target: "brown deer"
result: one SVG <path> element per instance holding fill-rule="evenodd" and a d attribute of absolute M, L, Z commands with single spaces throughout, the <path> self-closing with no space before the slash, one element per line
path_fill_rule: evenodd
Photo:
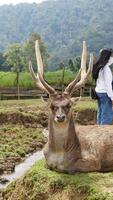
<path fill-rule="evenodd" d="M 40 52 L 39 47 L 38 41 L 36 41 L 35 49 L 38 68 L 38 72 L 37 75 L 34 73 L 31 62 L 29 64 L 29 68 L 33 78 L 40 89 L 49 94 L 50 105 L 49 126 L 48 125 L 49 132 L 48 141 L 44 148 L 44 152 L 47 168 L 57 171 L 62 172 L 72 173 L 77 171 L 81 172 L 102 171 L 109 171 L 113 170 L 113 130 L 112 126 L 102 126 L 104 127 L 95 126 L 85 127 L 81 132 L 77 133 L 74 123 L 71 107 L 72 106 L 71 95 L 75 90 L 81 88 L 85 83 L 91 71 L 93 64 L 93 56 L 94 55 L 90 54 L 90 60 L 88 70 L 86 67 L 87 54 L 86 41 L 83 42 L 83 49 L 81 63 L 81 67 L 77 76 L 66 88 L 62 94 L 59 94 L 44 80 L 43 73 L 44 70 Z"/>

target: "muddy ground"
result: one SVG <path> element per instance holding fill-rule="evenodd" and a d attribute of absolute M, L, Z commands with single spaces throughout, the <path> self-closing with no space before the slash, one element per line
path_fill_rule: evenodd
<path fill-rule="evenodd" d="M 4 108 L 0 109 L 0 125 L 5 124 L 3 123 L 21 124 L 25 126 L 26 127 L 31 127 L 33 126 L 34 128 L 38 126 L 36 125 L 39 124 L 43 126 L 41 127 L 47 127 L 48 122 L 49 108 L 49 104 L 45 105 L 45 103 L 41 103 L 38 105 L 39 104 L 33 105 L 27 105 L 29 106 L 22 104 L 16 106 L 15 104 L 14 106 L 9 108 L 8 106 Z M 74 106 L 73 105 L 72 110 L 75 122 L 76 123 L 83 125 L 92 125 L 96 123 L 96 110 L 91 108 L 81 108 Z"/>

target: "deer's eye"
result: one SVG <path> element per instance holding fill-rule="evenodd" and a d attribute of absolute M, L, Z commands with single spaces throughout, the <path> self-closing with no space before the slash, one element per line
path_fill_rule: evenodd
<path fill-rule="evenodd" d="M 50 107 L 53 111 L 55 106 L 51 104 Z"/>
<path fill-rule="evenodd" d="M 65 107 L 68 109 L 72 108 L 71 107 L 71 105 L 69 104 Z"/>
<path fill-rule="evenodd" d="M 57 109 L 57 107 L 53 105 L 51 105 L 50 108 L 54 111 L 58 110 Z"/>
<path fill-rule="evenodd" d="M 65 109 L 68 110 L 70 109 L 71 105 L 69 104 L 65 106 Z"/>
<path fill-rule="evenodd" d="M 69 111 L 69 110 L 71 106 L 70 104 L 67 105 L 62 107 L 65 111 Z"/>

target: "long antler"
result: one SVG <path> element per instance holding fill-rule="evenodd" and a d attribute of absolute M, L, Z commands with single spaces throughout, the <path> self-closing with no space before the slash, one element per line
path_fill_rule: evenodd
<path fill-rule="evenodd" d="M 81 88 L 85 83 L 92 69 L 93 63 L 93 54 L 90 54 L 90 59 L 88 71 L 86 68 L 87 54 L 86 42 L 84 40 L 83 42 L 83 49 L 82 54 L 81 67 L 76 77 L 66 88 L 64 92 L 64 94 L 70 94 L 75 90 Z M 35 49 L 37 64 L 37 74 L 35 74 L 34 69 L 33 71 L 31 60 L 29 63 L 29 69 L 33 79 L 35 80 L 36 84 L 39 88 L 45 92 L 46 92 L 51 95 L 57 94 L 53 88 L 45 81 L 43 77 L 44 71 L 43 63 L 42 60 L 40 51 L 39 46 L 38 39 L 35 44 Z"/>
<path fill-rule="evenodd" d="M 32 76 L 32 77 L 36 83 L 36 84 L 38 87 L 40 89 L 47 93 L 52 94 L 56 93 L 55 92 L 55 90 L 44 80 L 43 76 L 44 72 L 44 68 L 42 60 L 40 51 L 39 46 L 38 40 L 37 39 L 35 45 L 35 49 L 37 64 L 37 73 L 36 75 L 33 69 L 31 61 L 29 63 L 29 69 Z"/>
<path fill-rule="evenodd" d="M 81 63 L 81 67 L 76 77 L 66 88 L 64 92 L 64 94 L 70 94 L 75 90 L 81 88 L 85 83 L 88 77 L 91 72 L 93 64 L 93 54 L 90 54 L 90 60 L 88 70 L 86 69 L 87 55 L 87 50 L 86 43 L 87 42 L 83 41 L 83 47 L 82 56 Z"/>

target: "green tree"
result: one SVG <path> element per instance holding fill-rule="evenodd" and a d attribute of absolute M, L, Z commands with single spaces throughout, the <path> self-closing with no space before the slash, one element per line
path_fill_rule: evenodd
<path fill-rule="evenodd" d="M 59 63 L 57 70 L 61 70 L 66 67 L 63 61 Z"/>
<path fill-rule="evenodd" d="M 73 60 L 73 63 L 75 68 L 75 72 L 79 70 L 81 63 L 81 57 L 80 56 L 76 56 Z"/>
<path fill-rule="evenodd" d="M 69 69 L 73 72 L 75 72 L 75 68 L 72 60 L 71 58 L 68 63 Z"/>
<path fill-rule="evenodd" d="M 4 66 L 3 66 L 5 62 L 5 59 L 2 52 L 0 52 L 0 71 L 4 71 Z"/>
<path fill-rule="evenodd" d="M 28 63 L 30 59 L 31 60 L 35 70 L 36 72 L 37 66 L 35 54 L 35 41 L 38 40 L 40 47 L 41 54 L 44 66 L 46 71 L 47 71 L 48 63 L 48 61 L 49 55 L 47 51 L 47 47 L 44 43 L 42 39 L 39 34 L 35 33 L 32 33 L 24 44 L 23 47 L 23 54 L 25 59 L 24 62 L 26 63 L 26 67 L 28 67 Z"/>
<path fill-rule="evenodd" d="M 73 72 L 77 72 L 79 70 L 81 62 L 81 58 L 79 57 L 74 57 L 74 58 L 69 60 L 68 64 L 68 68 Z"/>
<path fill-rule="evenodd" d="M 4 53 L 4 56 L 6 60 L 6 64 L 11 67 L 11 70 L 16 73 L 16 79 L 17 89 L 18 99 L 20 99 L 19 87 L 19 83 L 20 71 L 22 71 L 23 65 L 23 61 L 22 48 L 20 44 L 18 43 L 14 43 L 16 44 L 12 44 L 8 45 Z"/>

